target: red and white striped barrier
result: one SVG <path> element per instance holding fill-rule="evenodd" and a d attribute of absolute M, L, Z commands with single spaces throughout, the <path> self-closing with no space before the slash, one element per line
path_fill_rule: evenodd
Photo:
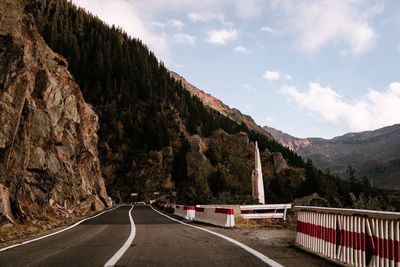
<path fill-rule="evenodd" d="M 185 219 L 190 221 L 194 219 L 195 217 L 195 206 L 194 206 L 175 205 L 174 206 L 174 215 L 176 215 L 185 218 Z"/>
<path fill-rule="evenodd" d="M 366 217 L 362 217 L 357 215 L 338 215 L 339 235 L 339 248 L 338 252 L 337 259 L 348 264 L 355 266 L 366 266 L 366 249 L 367 245 L 366 241 L 366 233 L 365 231 L 368 220 Z"/>
<path fill-rule="evenodd" d="M 398 217 L 397 221 L 392 220 L 378 219 L 372 219 L 371 222 L 368 222 L 367 227 L 370 237 L 372 245 L 372 253 L 371 266 L 393 266 L 400 267 L 400 222 Z"/>
<path fill-rule="evenodd" d="M 296 206 L 294 209 L 298 213 L 296 244 L 321 256 L 328 258 L 353 266 L 374 266 L 372 267 L 387 266 L 400 267 L 400 213 L 362 210 Z"/>
<path fill-rule="evenodd" d="M 234 209 L 230 208 L 208 207 L 196 207 L 195 210 L 195 216 L 194 220 L 197 221 L 219 226 L 224 227 L 234 227 L 235 225 L 234 213 Z"/>
<path fill-rule="evenodd" d="M 333 214 L 324 214 L 312 212 L 299 212 L 298 215 L 297 230 L 296 243 L 306 248 L 316 252 L 326 257 L 331 258 L 335 258 L 336 252 L 336 230 L 337 216 Z"/>

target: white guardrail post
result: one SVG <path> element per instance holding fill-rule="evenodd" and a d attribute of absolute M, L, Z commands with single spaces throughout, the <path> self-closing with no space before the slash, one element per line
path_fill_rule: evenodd
<path fill-rule="evenodd" d="M 296 243 L 300 247 L 326 258 L 338 261 L 347 265 L 356 266 L 367 266 L 378 267 L 383 266 L 400 267 L 400 213 L 364 210 L 295 206 L 294 209 L 297 213 L 297 230 Z"/>

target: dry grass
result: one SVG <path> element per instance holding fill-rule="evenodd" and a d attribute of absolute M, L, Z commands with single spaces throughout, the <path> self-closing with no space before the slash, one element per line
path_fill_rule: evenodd
<path fill-rule="evenodd" d="M 239 216 L 235 218 L 235 224 L 236 228 L 242 229 L 257 228 L 268 227 L 281 225 L 283 222 L 283 220 L 279 219 L 245 219 Z"/>
<path fill-rule="evenodd" d="M 47 216 L 41 220 L 31 221 L 23 224 L 19 223 L 14 224 L 8 223 L 0 225 L 0 248 L 23 242 L 29 240 L 52 233 L 58 231 L 71 225 L 83 219 L 92 216 L 97 212 L 91 212 L 81 216 L 75 216 L 67 218 L 59 217 Z"/>
<path fill-rule="evenodd" d="M 295 229 L 296 225 L 296 220 L 289 216 L 285 222 L 283 219 L 273 219 L 269 218 L 259 219 L 245 219 L 239 216 L 238 216 L 236 217 L 235 218 L 235 227 L 239 229 L 254 229 L 270 227 L 280 228 L 291 229 Z"/>

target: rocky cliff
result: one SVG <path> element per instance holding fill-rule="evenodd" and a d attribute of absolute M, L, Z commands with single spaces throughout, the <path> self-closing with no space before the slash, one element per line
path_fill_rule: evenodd
<path fill-rule="evenodd" d="M 275 140 L 287 147 L 293 151 L 297 151 L 300 149 L 305 148 L 311 145 L 311 143 L 309 139 L 305 138 L 298 138 L 290 135 L 274 128 L 266 126 L 263 126 L 264 130 L 265 130 L 272 135 Z"/>
<path fill-rule="evenodd" d="M 89 105 L 85 102 L 78 86 L 67 69 L 67 62 L 49 48 L 38 33 L 31 17 L 25 13 L 25 2 L 21 0 L 1 0 L 0 5 L 0 176 L 0 222 L 33 221 L 77 215 L 93 210 L 100 210 L 111 204 L 106 191 L 100 168 L 97 149 L 97 140 L 98 118 Z"/>

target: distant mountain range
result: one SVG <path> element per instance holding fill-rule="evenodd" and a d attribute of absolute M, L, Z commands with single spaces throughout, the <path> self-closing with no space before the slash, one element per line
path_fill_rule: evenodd
<path fill-rule="evenodd" d="M 400 124 L 398 124 L 375 130 L 356 133 L 350 133 L 337 137 L 328 140 L 320 138 L 297 138 L 270 127 L 264 127 L 276 140 L 305 158 L 311 159 L 316 166 L 324 170 L 330 168 L 331 172 L 340 176 L 345 176 L 346 169 L 349 163 L 358 171 L 359 175 L 364 175 L 371 179 L 376 186 L 395 189 L 400 189 Z"/>

